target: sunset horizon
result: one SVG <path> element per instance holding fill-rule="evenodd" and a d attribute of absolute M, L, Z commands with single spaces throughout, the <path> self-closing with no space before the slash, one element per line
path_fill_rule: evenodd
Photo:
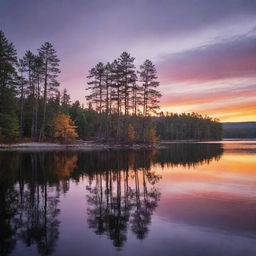
<path fill-rule="evenodd" d="M 135 65 L 138 69 L 146 59 L 152 60 L 156 67 L 160 84 L 159 89 L 163 96 L 160 102 L 161 112 L 188 113 L 194 112 L 216 118 L 223 122 L 235 122 L 256 121 L 256 51 L 255 47 L 256 39 L 256 1 L 215 1 L 209 2 L 197 0 L 193 1 L 161 1 L 157 3 L 153 1 L 107 1 L 103 3 L 98 1 L 75 1 L 72 5 L 67 1 L 27 1 L 4 1 L 0 3 L 1 28 L 9 40 L 14 43 L 19 59 L 29 48 L 33 53 L 46 41 L 50 41 L 56 49 L 60 62 L 61 72 L 58 79 L 61 92 L 66 88 L 70 94 L 72 102 L 79 100 L 85 107 L 88 103 L 85 98 L 86 93 L 87 77 L 89 70 L 99 62 L 112 61 L 125 51 L 135 58 Z M 8 10 L 14 10 L 11 16 Z"/>

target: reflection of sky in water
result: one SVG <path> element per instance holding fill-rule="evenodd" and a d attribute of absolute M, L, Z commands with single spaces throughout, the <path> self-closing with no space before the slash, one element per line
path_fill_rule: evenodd
<path fill-rule="evenodd" d="M 161 175 L 161 179 L 153 186 L 161 191 L 161 196 L 158 206 L 153 213 L 146 238 L 142 240 L 137 239 L 129 227 L 126 240 L 122 248 L 114 248 L 108 236 L 95 234 L 92 229 L 88 227 L 88 204 L 87 197 L 90 192 L 86 188 L 90 183 L 87 176 L 80 176 L 79 181 L 73 178 L 69 179 L 69 188 L 66 193 L 60 193 L 58 207 L 60 211 L 58 218 L 60 222 L 58 239 L 54 255 L 167 255 L 198 255 L 223 255 L 227 256 L 240 255 L 254 255 L 256 251 L 256 169 L 255 152 L 256 144 L 250 144 L 250 149 L 246 152 L 244 143 L 239 145 L 224 144 L 225 151 L 221 157 L 206 163 L 190 166 L 161 164 L 154 162 L 150 167 L 152 171 Z M 34 255 L 37 251 L 34 245 L 26 247 L 19 241 L 12 255 Z M 67 176 L 76 172 L 76 161 L 81 161 L 81 155 L 71 161 L 64 169 Z M 133 175 L 130 171 L 131 186 L 134 187 Z M 65 175 L 57 172 L 60 177 L 65 180 Z"/>

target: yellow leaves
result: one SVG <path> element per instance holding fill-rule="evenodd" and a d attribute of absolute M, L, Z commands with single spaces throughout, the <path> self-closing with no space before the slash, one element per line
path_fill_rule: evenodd
<path fill-rule="evenodd" d="M 73 138 L 78 137 L 78 135 L 76 130 L 77 126 L 75 126 L 69 115 L 65 114 L 59 114 L 55 116 L 55 117 L 52 121 L 49 126 L 52 128 L 52 136 L 56 138 Z"/>
<path fill-rule="evenodd" d="M 136 137 L 136 133 L 134 128 L 133 125 L 129 124 L 128 127 L 128 140 L 129 142 L 133 142 L 134 141 Z"/>
<path fill-rule="evenodd" d="M 159 138 L 156 133 L 156 129 L 152 127 L 150 128 L 149 128 L 146 134 L 146 141 L 151 144 L 157 144 L 159 142 Z"/>
<path fill-rule="evenodd" d="M 65 179 L 69 177 L 73 171 L 77 166 L 77 162 L 78 158 L 77 155 L 71 155 L 54 154 L 54 160 L 52 164 L 52 168 L 54 173 L 56 174 L 59 179 Z"/>

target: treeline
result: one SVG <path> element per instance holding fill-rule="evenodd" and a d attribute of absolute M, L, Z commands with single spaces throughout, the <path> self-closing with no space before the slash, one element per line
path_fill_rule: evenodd
<path fill-rule="evenodd" d="M 59 60 L 57 57 L 56 52 L 51 43 L 47 42 L 41 45 L 36 54 L 27 50 L 23 58 L 17 60 L 17 54 L 13 44 L 8 41 L 2 31 L 0 31 L 0 135 L 1 139 L 11 139 L 20 136 L 35 138 L 41 141 L 45 138 L 48 123 L 55 111 L 51 112 L 50 108 L 54 109 L 54 106 L 60 98 L 58 88 L 59 84 L 57 78 L 60 72 L 59 67 Z"/>
<path fill-rule="evenodd" d="M 3 32 L 0 30 L 0 141 L 12 141 L 16 138 L 29 138 L 36 141 L 41 141 L 53 138 L 62 139 L 78 137 L 82 139 L 98 139 L 102 141 L 125 143 L 155 143 L 160 139 L 219 139 L 221 135 L 221 129 L 218 122 L 195 114 L 189 115 L 159 115 L 159 103 L 161 94 L 158 90 L 157 72 L 153 63 L 148 59 L 136 70 L 134 63 L 135 58 L 126 52 L 122 53 L 119 58 L 110 63 L 99 63 L 89 71 L 86 89 L 87 93 L 86 98 L 88 106 L 83 106 L 79 101 L 71 102 L 69 94 L 66 89 L 62 92 L 59 91 L 58 76 L 60 72 L 58 55 L 52 44 L 48 42 L 43 43 L 35 54 L 28 50 L 22 58 L 18 59 L 14 45 L 8 41 Z"/>
<path fill-rule="evenodd" d="M 198 140 L 221 140 L 223 132 L 222 129 L 222 124 L 218 120 L 205 116 L 200 115 L 196 113 L 180 114 L 175 114 L 171 113 L 171 114 L 162 115 L 158 118 L 157 125 L 157 133 L 162 140 L 187 140 L 191 139 Z"/>
<path fill-rule="evenodd" d="M 156 68 L 150 60 L 146 60 L 137 72 L 134 63 L 135 58 L 126 52 L 123 52 L 119 58 L 110 63 L 104 64 L 100 62 L 94 67 L 89 72 L 88 78 L 89 80 L 87 89 L 89 93 L 86 97 L 89 104 L 89 108 L 95 110 L 99 115 L 100 120 L 98 128 L 98 134 L 103 138 L 111 138 L 116 141 L 127 142 L 146 142 L 153 143 L 157 141 L 155 124 L 149 116 L 156 113 L 159 108 L 159 102 L 161 95 L 157 89 L 159 85 L 157 78 Z"/>
<path fill-rule="evenodd" d="M 159 99 L 161 95 L 156 89 L 159 85 L 156 75 L 156 70 L 151 61 L 146 60 L 137 73 L 134 63 L 134 58 L 125 52 L 116 60 L 105 65 L 100 63 L 90 70 L 88 77 L 89 78 L 88 87 L 90 94 L 86 97 L 88 101 L 88 108 L 85 108 L 77 101 L 71 105 L 70 98 L 66 90 L 62 93 L 58 90 L 59 84 L 57 79 L 60 72 L 59 61 L 56 51 L 51 43 L 45 41 L 35 54 L 28 50 L 22 58 L 18 59 L 14 45 L 7 40 L 2 30 L 0 36 L 0 118 L 0 140 L 11 140 L 16 137 L 29 137 L 34 140 L 41 141 L 51 137 L 65 136 L 87 138 L 92 136 L 120 142 L 131 142 L 135 141 L 152 143 L 156 142 L 155 126 L 149 115 L 156 112 L 159 107 Z"/>

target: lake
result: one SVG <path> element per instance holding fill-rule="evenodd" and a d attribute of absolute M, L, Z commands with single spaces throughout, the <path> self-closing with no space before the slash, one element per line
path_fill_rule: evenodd
<path fill-rule="evenodd" d="M 0 255 L 88 255 L 165 256 L 169 255 L 176 256 L 211 256 L 256 255 L 256 141 L 235 142 L 235 140 L 221 143 L 177 143 L 165 144 L 166 148 L 159 150 L 147 150 L 129 151 L 111 150 L 86 152 L 78 151 L 32 151 L 0 152 Z"/>

